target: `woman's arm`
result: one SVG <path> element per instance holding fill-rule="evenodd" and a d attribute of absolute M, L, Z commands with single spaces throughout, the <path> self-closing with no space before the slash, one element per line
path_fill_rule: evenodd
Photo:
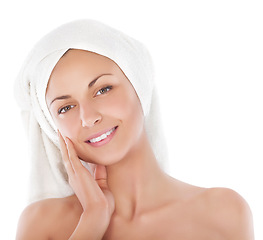
<path fill-rule="evenodd" d="M 86 239 L 95 240 L 101 240 L 108 226 L 109 220 L 108 222 L 107 217 L 103 216 L 105 211 L 101 211 L 101 213 L 97 213 L 99 212 L 97 211 L 92 212 L 88 213 L 83 212 L 83 213 L 80 218 L 79 222 L 75 230 L 69 239 L 70 240 L 88 240 Z"/>
<path fill-rule="evenodd" d="M 81 240 L 88 239 L 93 240 L 101 239 L 107 229 L 110 222 L 111 216 L 114 210 L 114 200 L 112 195 L 108 188 L 107 181 L 107 174 L 105 166 L 97 166 L 93 177 L 90 173 L 81 163 L 76 153 L 72 142 L 68 139 L 64 140 L 60 133 L 59 134 L 61 152 L 69 178 L 69 182 L 80 202 L 82 206 L 83 211 L 78 224 L 75 230 L 69 240 Z"/>
<path fill-rule="evenodd" d="M 54 233 L 60 236 L 59 232 L 61 228 L 68 228 L 60 235 L 69 236 L 64 239 L 76 240 L 89 239 L 89 240 L 102 239 L 103 236 L 109 224 L 114 208 L 114 200 L 112 195 L 107 186 L 107 173 L 104 166 L 96 166 L 93 177 L 90 173 L 81 163 L 76 154 L 72 143 L 68 140 L 66 144 L 60 135 L 60 140 L 62 156 L 69 176 L 69 182 L 76 194 L 83 210 L 79 220 L 75 219 L 74 214 L 69 206 L 67 201 L 52 199 L 48 199 L 37 202 L 30 205 L 25 209 L 21 215 L 18 226 L 16 240 L 47 240 L 51 239 L 55 240 Z M 67 221 L 73 221 L 68 224 L 66 226 Z"/>

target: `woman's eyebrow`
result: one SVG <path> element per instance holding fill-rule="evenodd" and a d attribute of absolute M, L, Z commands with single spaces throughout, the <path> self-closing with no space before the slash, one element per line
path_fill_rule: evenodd
<path fill-rule="evenodd" d="M 102 74 L 97 77 L 89 83 L 88 87 L 90 88 L 95 84 L 97 80 L 103 76 L 108 75 L 113 75 L 109 73 L 107 74 Z"/>
<path fill-rule="evenodd" d="M 63 95 L 58 97 L 57 97 L 53 99 L 49 105 L 49 108 L 53 102 L 57 100 L 59 100 L 68 99 L 72 97 L 69 95 Z M 97 81 L 97 80 L 103 76 L 108 75 L 113 75 L 111 74 L 102 74 L 100 75 L 90 82 L 88 86 L 90 89 Z"/>
<path fill-rule="evenodd" d="M 71 98 L 71 96 L 69 95 L 62 95 L 64 96 L 60 96 L 53 99 L 49 105 L 50 108 L 51 105 L 54 101 L 59 100 Z"/>

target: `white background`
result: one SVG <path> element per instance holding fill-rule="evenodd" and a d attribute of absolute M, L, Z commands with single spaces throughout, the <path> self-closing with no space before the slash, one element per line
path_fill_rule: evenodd
<path fill-rule="evenodd" d="M 90 18 L 99 20 L 121 30 L 144 43 L 151 52 L 156 68 L 156 77 L 161 99 L 162 115 L 170 153 L 170 162 L 169 173 L 180 180 L 196 185 L 207 187 L 221 186 L 231 188 L 240 193 L 248 202 L 253 212 L 256 238 L 263 239 L 262 225 L 263 221 L 263 176 L 262 172 L 263 148 L 263 70 L 263 12 L 262 1 L 246 0 L 227 0 L 215 1 L 211 0 L 153 1 L 134 0 L 130 1 L 108 1 L 90 0 L 58 1 L 53 0 L 37 1 L 7 1 L 0 6 L 1 80 L 0 94 L 1 100 L 0 130 L 1 134 L 1 162 L 0 178 L 1 189 L 0 218 L 0 239 L 14 239 L 18 218 L 26 203 L 27 181 L 29 169 L 26 146 L 26 139 L 19 112 L 13 96 L 13 83 L 25 57 L 34 44 L 45 34 L 54 28 L 66 22 L 81 18 Z"/>

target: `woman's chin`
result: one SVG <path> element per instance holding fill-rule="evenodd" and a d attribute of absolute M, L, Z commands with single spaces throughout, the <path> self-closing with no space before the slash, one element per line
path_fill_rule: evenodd
<path fill-rule="evenodd" d="M 119 160 L 115 160 L 119 158 L 110 158 L 109 156 L 105 157 L 95 158 L 97 157 L 89 158 L 91 157 L 87 157 L 83 156 L 85 157 L 78 157 L 83 161 L 89 163 L 98 165 L 109 166 L 115 164 L 119 162 Z"/>

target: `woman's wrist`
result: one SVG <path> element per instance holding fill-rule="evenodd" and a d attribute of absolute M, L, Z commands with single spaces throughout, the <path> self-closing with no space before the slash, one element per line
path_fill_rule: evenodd
<path fill-rule="evenodd" d="M 69 239 L 70 240 L 87 240 L 85 239 L 94 240 L 101 240 L 108 227 L 110 221 L 110 217 L 107 216 L 104 210 L 104 214 L 102 211 L 97 211 L 97 209 L 95 214 L 95 211 L 84 211 L 81 216 L 78 224 L 75 230 Z"/>

